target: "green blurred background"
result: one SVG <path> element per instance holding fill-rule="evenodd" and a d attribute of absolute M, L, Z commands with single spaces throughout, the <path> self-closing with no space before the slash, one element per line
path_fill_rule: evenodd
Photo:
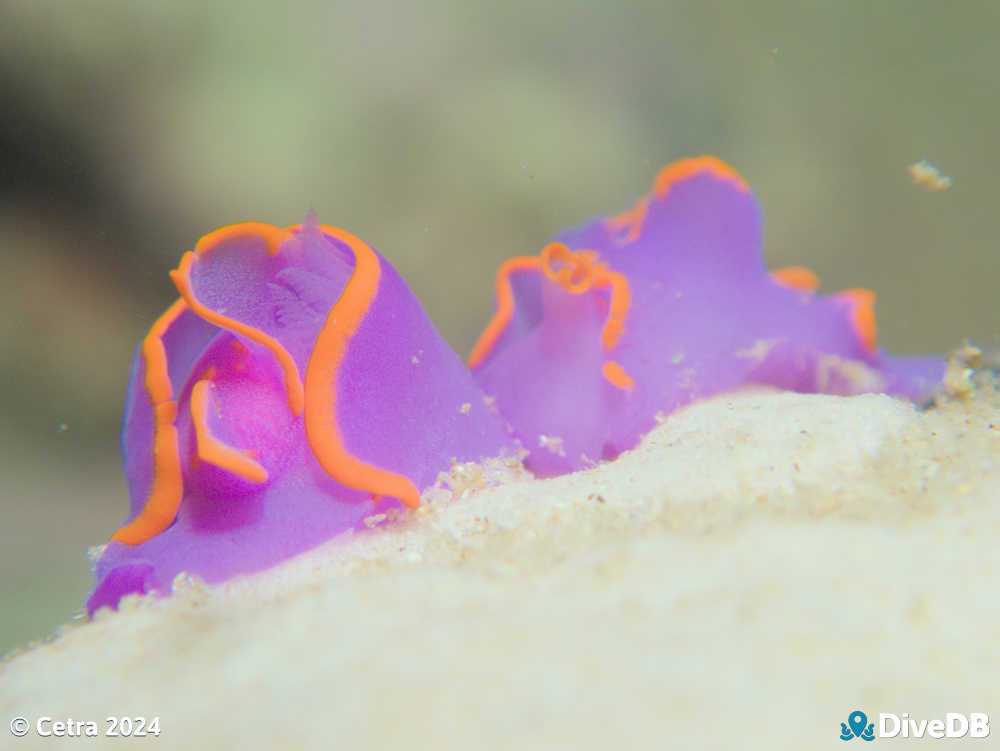
<path fill-rule="evenodd" d="M 628 207 L 668 160 L 704 153 L 716 153 L 742 171 L 763 205 L 768 264 L 807 263 L 821 274 L 824 292 L 860 284 L 877 290 L 881 344 L 896 352 L 945 351 L 967 337 L 994 346 L 999 328 L 997 95 L 1000 88 L 1000 3 L 864 0 L 729 2 L 461 2 L 457 0 L 264 3 L 250 0 L 4 0 L 0 7 L 0 377 L 0 651 L 44 634 L 78 610 L 91 583 L 84 550 L 107 537 L 123 519 L 128 503 L 118 464 L 118 424 L 130 357 L 137 341 L 175 295 L 166 273 L 201 234 L 242 219 L 293 224 L 312 206 L 323 221 L 348 228 L 382 251 L 409 281 L 446 338 L 464 355 L 491 312 L 492 271 L 510 254 L 536 252 L 557 229 Z M 947 192 L 928 192 L 912 185 L 906 166 L 927 157 L 955 180 Z"/>

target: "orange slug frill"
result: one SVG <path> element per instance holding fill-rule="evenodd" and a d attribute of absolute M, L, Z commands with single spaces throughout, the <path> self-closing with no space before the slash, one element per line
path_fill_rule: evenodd
<path fill-rule="evenodd" d="M 715 156 L 705 155 L 698 157 L 683 159 L 666 166 L 660 171 L 655 180 L 652 192 L 652 197 L 661 201 L 666 198 L 673 187 L 698 176 L 706 175 L 717 181 L 728 183 L 732 188 L 742 193 L 749 193 L 749 187 L 737 170 Z"/>
<path fill-rule="evenodd" d="M 292 357 L 276 338 L 255 327 L 229 317 L 209 308 L 198 300 L 193 291 L 190 276 L 192 267 L 197 259 L 205 254 L 207 249 L 198 254 L 191 252 L 184 254 L 177 270 L 170 274 L 182 297 L 194 312 L 210 323 L 244 337 L 268 349 L 280 364 L 285 375 L 285 385 L 289 407 L 294 414 L 301 414 L 304 407 L 303 384 L 297 367 Z M 247 237 L 241 233 L 238 237 Z"/>
<path fill-rule="evenodd" d="M 593 285 L 595 289 L 606 289 L 610 291 L 610 298 L 608 315 L 601 332 L 601 342 L 605 350 L 610 350 L 614 348 L 625 331 L 625 322 L 631 302 L 631 295 L 627 278 L 623 274 L 603 268 L 595 275 Z"/>
<path fill-rule="evenodd" d="M 213 517 L 217 504 L 238 503 L 254 497 L 286 469 L 289 455 L 298 449 L 295 434 L 301 430 L 301 417 L 292 414 L 287 402 L 281 368 L 268 350 L 262 348 L 248 349 L 226 331 L 214 339 L 191 369 L 191 376 L 178 402 L 183 408 L 177 419 L 187 512 L 194 521 Z"/>
<path fill-rule="evenodd" d="M 836 296 L 846 300 L 850 303 L 851 313 L 850 317 L 852 328 L 867 350 L 871 352 L 876 349 L 877 341 L 877 325 L 874 311 L 875 295 L 872 291 L 861 288 L 840 291 Z"/>
<path fill-rule="evenodd" d="M 572 294 L 580 294 L 590 289 L 594 282 L 596 254 L 591 251 L 572 251 L 563 243 L 552 243 L 544 247 L 540 255 L 540 264 L 543 272 L 547 278 Z"/>
<path fill-rule="evenodd" d="M 632 391 L 635 386 L 634 379 L 631 378 L 620 364 L 614 361 L 606 361 L 602 367 L 602 373 L 605 379 L 617 388 L 627 391 Z"/>
<path fill-rule="evenodd" d="M 558 241 L 547 244 L 536 257 L 519 257 L 502 265 L 497 276 L 497 311 L 469 359 L 475 375 L 492 372 L 494 355 L 516 347 L 524 371 L 517 379 L 522 382 L 529 379 L 537 387 L 521 390 L 517 394 L 504 392 L 502 387 L 491 390 L 516 415 L 532 412 L 569 416 L 585 413 L 586 405 L 594 402 L 617 406 L 621 399 L 629 398 L 637 386 L 634 378 L 616 358 L 631 326 L 632 294 L 628 278 L 612 267 L 598 251 L 585 247 L 574 248 Z M 529 463 L 530 467 L 542 474 L 558 474 L 569 460 L 558 452 L 544 451 L 544 461 Z M 518 437 L 525 446 L 543 446 L 545 432 L 518 432 Z M 573 421 L 582 434 L 600 430 L 599 422 L 587 426 Z M 603 445 L 589 455 L 597 459 L 604 455 Z M 576 436 L 567 436 L 564 440 L 572 447 Z"/>
<path fill-rule="evenodd" d="M 616 362 L 605 362 L 595 345 L 607 352 L 613 350 L 625 332 L 631 298 L 628 281 L 623 275 L 610 269 L 595 250 L 587 249 L 572 250 L 563 242 L 554 242 L 545 246 L 536 258 L 517 257 L 501 266 L 497 276 L 498 301 L 496 314 L 477 344 L 469 360 L 470 367 L 477 368 L 486 358 L 498 339 L 511 334 L 508 330 L 514 318 L 515 299 L 510 279 L 513 271 L 521 272 L 522 276 L 534 275 L 535 284 L 540 287 L 540 314 L 552 321 L 561 320 L 564 325 L 548 337 L 549 357 L 563 349 L 573 348 L 578 356 L 584 351 L 581 339 L 586 328 L 585 321 L 597 315 L 603 315 L 603 323 L 585 348 L 597 352 L 600 359 L 589 366 L 584 366 L 581 361 L 578 367 L 592 367 L 603 375 L 607 383 L 623 391 L 632 391 L 634 382 Z"/>
<path fill-rule="evenodd" d="M 95 567 L 96 586 L 88 601 L 88 612 L 111 605 L 130 592 L 169 592 L 174 577 L 183 570 L 210 583 L 269 567 L 347 530 L 367 528 L 363 520 L 386 508 L 418 505 L 421 492 L 455 461 L 476 461 L 517 451 L 517 445 L 455 354 L 441 338 L 402 279 L 383 258 L 354 235 L 308 218 L 303 224 L 282 229 L 254 223 L 234 225 L 209 235 L 184 257 L 173 277 L 183 297 L 156 323 L 136 353 L 128 394 L 122 445 L 132 504 L 129 521 L 114 536 Z"/>
<path fill-rule="evenodd" d="M 175 424 L 177 409 L 175 402 L 164 402 L 156 406 L 156 425 L 152 451 L 154 462 L 152 489 L 139 515 L 112 535 L 112 541 L 135 545 L 150 539 L 164 530 L 173 522 L 183 496 L 183 483 L 181 474 L 177 430 Z"/>
<path fill-rule="evenodd" d="M 514 273 L 538 271 L 541 267 L 541 259 L 533 257 L 517 257 L 509 259 L 502 264 L 497 272 L 495 285 L 496 301 L 496 312 L 477 341 L 468 359 L 469 367 L 477 367 L 483 362 L 494 348 L 511 323 L 515 309 L 515 303 L 511 280 Z"/>
<path fill-rule="evenodd" d="M 792 266 L 776 269 L 770 273 L 776 282 L 790 288 L 805 292 L 813 293 L 818 290 L 820 281 L 817 275 L 808 268 L 801 266 Z"/>
<path fill-rule="evenodd" d="M 271 256 L 276 255 L 282 244 L 292 237 L 292 228 L 279 228 L 273 225 L 257 222 L 243 222 L 222 227 L 202 237 L 196 244 L 193 252 L 198 256 L 204 256 L 218 246 L 240 240 L 247 240 L 252 243 L 262 242 Z"/>
<path fill-rule="evenodd" d="M 307 438 L 319 463 L 330 476 L 347 486 L 382 496 L 393 496 L 412 508 L 419 506 L 419 492 L 411 480 L 402 475 L 359 460 L 345 449 L 336 415 L 338 398 L 337 388 L 340 366 L 347 352 L 349 344 L 374 301 L 379 286 L 380 264 L 373 251 L 355 236 L 334 228 L 324 228 L 324 233 L 343 242 L 353 251 L 355 258 L 354 271 L 342 295 L 332 308 L 316 340 L 306 373 L 306 388 L 308 396 L 308 408 L 305 415 L 305 427 Z"/>
<path fill-rule="evenodd" d="M 641 196 L 632 208 L 620 214 L 605 220 L 605 226 L 613 233 L 620 233 L 623 242 L 628 243 L 634 242 L 638 238 L 647 211 L 650 198 L 649 196 Z"/>
<path fill-rule="evenodd" d="M 704 156 L 669 164 L 656 177 L 651 190 L 623 214 L 597 218 L 559 234 L 542 250 L 541 273 L 524 271 L 510 277 L 485 341 L 491 342 L 484 357 L 481 348 L 470 361 L 475 378 L 530 451 L 524 463 L 539 474 L 551 475 L 583 468 L 633 446 L 664 415 L 689 402 L 755 382 L 783 388 L 845 394 L 881 390 L 921 400 L 931 392 L 943 372 L 942 358 L 893 358 L 877 348 L 872 294 L 858 289 L 827 296 L 817 294 L 819 277 L 801 265 L 768 272 L 762 254 L 760 209 L 745 180 L 730 166 L 715 157 Z M 545 449 L 546 437 L 561 437 L 561 452 Z"/>
<path fill-rule="evenodd" d="M 211 405 L 211 394 L 212 384 L 211 380 L 200 380 L 194 385 L 191 395 L 191 413 L 195 431 L 198 459 L 220 468 L 254 483 L 265 483 L 268 478 L 268 471 L 257 462 L 233 447 L 225 444 L 212 434 L 208 422 Z"/>
<path fill-rule="evenodd" d="M 540 266 L 545 276 L 570 294 L 581 294 L 592 289 L 609 291 L 608 314 L 600 334 L 601 342 L 605 350 L 613 349 L 625 331 L 625 321 L 630 303 L 630 294 L 627 279 L 622 275 L 608 269 L 606 264 L 600 261 L 597 253 L 592 250 L 571 251 L 564 243 L 552 243 L 544 247 L 540 255 Z"/>
<path fill-rule="evenodd" d="M 707 175 L 715 179 L 728 182 L 734 189 L 749 193 L 749 188 L 740 174 L 729 165 L 714 156 L 706 155 L 698 157 L 683 159 L 664 167 L 657 176 L 650 194 L 639 198 L 631 210 L 605 220 L 605 226 L 612 232 L 621 233 L 623 243 L 634 243 L 642 232 L 646 217 L 651 205 L 665 200 L 673 186 L 684 182 L 696 176 Z"/>
<path fill-rule="evenodd" d="M 172 522 L 182 498 L 183 488 L 176 426 L 177 406 L 173 400 L 174 392 L 169 376 L 163 338 L 166 332 L 188 309 L 183 300 L 178 300 L 157 320 L 141 344 L 140 356 L 144 373 L 143 383 L 153 414 L 152 439 L 152 452 L 153 467 L 148 495 L 144 498 L 141 512 L 113 535 L 111 539 L 128 544 L 136 544 L 159 533 Z"/>

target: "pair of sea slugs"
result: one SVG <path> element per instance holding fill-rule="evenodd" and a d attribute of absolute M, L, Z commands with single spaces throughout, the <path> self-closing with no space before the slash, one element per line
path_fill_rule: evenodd
<path fill-rule="evenodd" d="M 872 293 L 861 288 L 819 296 L 817 276 L 801 266 L 768 271 L 763 260 L 760 211 L 752 192 L 734 169 L 712 156 L 677 161 L 660 172 L 650 193 L 621 215 L 597 218 L 558 235 L 536 255 L 510 258 L 497 271 L 495 312 L 465 365 L 439 335 L 408 286 L 384 258 L 358 237 L 308 216 L 303 224 L 284 228 L 258 223 L 232 224 L 203 237 L 170 274 L 181 297 L 156 321 L 135 352 L 125 405 L 121 450 L 131 499 L 130 513 L 97 562 L 88 612 L 117 604 L 126 593 L 169 592 L 174 576 L 184 571 L 211 583 L 269 567 L 395 506 L 417 507 L 422 491 L 453 464 L 521 453 L 527 467 L 542 477 L 570 472 L 631 449 L 660 417 L 694 400 L 755 382 L 798 391 L 843 394 L 884 392 L 922 401 L 941 382 L 944 358 L 889 356 L 877 347 Z"/>

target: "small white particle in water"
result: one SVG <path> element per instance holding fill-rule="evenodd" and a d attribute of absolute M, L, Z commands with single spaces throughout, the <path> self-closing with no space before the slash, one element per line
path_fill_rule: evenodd
<path fill-rule="evenodd" d="M 415 365 L 420 363 L 419 358 L 415 355 L 411 357 L 411 362 Z"/>
<path fill-rule="evenodd" d="M 935 165 L 925 159 L 908 166 L 908 170 L 914 183 L 919 186 L 931 191 L 941 191 L 946 190 L 951 187 L 953 180 L 951 176 L 943 175 Z"/>
<path fill-rule="evenodd" d="M 471 410 L 471 403 L 463 403 L 461 406 L 459 411 L 463 414 L 468 415 Z"/>

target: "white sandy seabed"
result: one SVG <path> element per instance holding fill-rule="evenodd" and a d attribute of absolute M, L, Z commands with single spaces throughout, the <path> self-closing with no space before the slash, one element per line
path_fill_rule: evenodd
<path fill-rule="evenodd" d="M 760 749 L 844 748 L 839 726 L 854 709 L 940 720 L 949 712 L 990 712 L 997 729 L 986 740 L 917 741 L 987 748 L 1000 741 L 1000 404 L 995 381 L 983 381 L 976 394 L 923 412 L 886 396 L 839 397 L 755 392 L 725 396 L 676 412 L 637 448 L 609 464 L 555 480 L 533 480 L 513 468 L 454 468 L 448 488 L 429 491 L 421 510 L 351 538 L 338 540 L 268 572 L 213 588 L 180 579 L 172 598 L 128 598 L 120 611 L 62 627 L 53 639 L 0 663 L 0 718 L 46 716 L 102 721 L 107 715 L 159 717 L 160 736 L 142 739 L 11 739 L 0 726 L 2 748 L 162 745 L 169 748 Z"/>

